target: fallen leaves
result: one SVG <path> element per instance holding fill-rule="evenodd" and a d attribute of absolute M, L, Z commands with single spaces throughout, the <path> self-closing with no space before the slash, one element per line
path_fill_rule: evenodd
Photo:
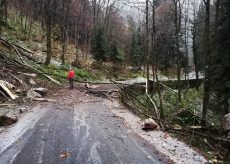
<path fill-rule="evenodd" d="M 65 159 L 69 157 L 70 155 L 70 153 L 68 152 L 61 152 L 60 156 L 59 154 L 60 159 Z"/>
<path fill-rule="evenodd" d="M 165 133 L 163 137 L 165 139 L 167 139 L 169 136 L 169 134 Z"/>

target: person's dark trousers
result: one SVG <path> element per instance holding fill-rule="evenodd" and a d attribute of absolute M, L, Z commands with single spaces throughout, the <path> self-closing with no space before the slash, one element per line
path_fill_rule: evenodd
<path fill-rule="evenodd" d="M 70 89 L 73 89 L 74 88 L 73 81 L 74 83 L 74 79 L 72 78 L 69 79 Z"/>

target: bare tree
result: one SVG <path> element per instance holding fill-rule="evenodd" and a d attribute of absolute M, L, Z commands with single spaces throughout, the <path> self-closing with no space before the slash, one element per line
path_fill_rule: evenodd
<path fill-rule="evenodd" d="M 175 50 L 177 58 L 176 62 L 177 68 L 177 78 L 178 96 L 178 100 L 180 103 L 181 99 L 181 64 L 180 66 L 181 60 L 181 55 L 179 41 L 181 26 L 181 4 L 180 0 L 175 0 L 173 1 L 174 3 L 174 10 L 175 16 L 174 20 L 175 30 L 175 39 L 176 45 Z"/>
<path fill-rule="evenodd" d="M 197 4 L 196 0 L 193 0 L 192 4 L 193 6 L 193 18 L 191 30 L 192 36 L 192 44 L 193 58 L 195 70 L 195 74 L 197 83 L 196 88 L 199 89 L 198 81 L 199 79 L 199 73 L 198 58 L 197 45 L 198 47 L 197 42 L 197 31 L 198 33 L 197 26 Z"/>
<path fill-rule="evenodd" d="M 51 60 L 52 52 L 52 19 L 54 15 L 53 16 L 54 12 L 53 9 L 53 5 L 55 2 L 55 0 L 47 0 L 44 2 L 43 3 L 44 16 L 46 28 L 46 40 L 47 54 L 45 62 L 45 65 L 49 65 Z"/>
<path fill-rule="evenodd" d="M 204 87 L 203 104 L 202 119 L 202 123 L 205 124 L 207 119 L 206 120 L 208 107 L 209 106 L 210 88 L 210 66 L 211 58 L 210 60 L 211 55 L 210 42 L 210 0 L 203 0 L 203 1 L 205 5 L 206 14 L 205 19 L 205 23 L 204 40 L 205 46 L 204 46 L 205 64 L 205 70 Z"/>
<path fill-rule="evenodd" d="M 70 8 L 70 4 L 71 0 L 62 0 L 62 18 L 60 23 L 61 33 L 62 49 L 62 53 L 61 58 L 63 66 L 65 64 L 65 60 L 66 46 L 67 46 L 66 43 L 68 35 L 67 24 L 69 16 Z"/>
<path fill-rule="evenodd" d="M 2 28 L 4 20 L 6 21 L 7 19 L 7 15 L 6 17 L 7 13 L 7 0 L 0 0 L 0 36 L 2 33 Z M 4 17 L 5 14 L 5 19 Z"/>
<path fill-rule="evenodd" d="M 150 50 L 150 46 L 149 42 L 150 44 L 149 40 L 150 42 L 149 36 L 150 32 L 149 34 L 149 0 L 146 0 L 146 4 L 145 15 L 145 19 L 146 23 L 145 21 L 146 38 L 145 44 L 146 50 L 146 67 L 147 73 L 146 71 L 147 79 L 147 84 L 146 88 L 147 86 L 146 90 L 148 93 L 149 89 L 149 78 L 150 80 L 149 75 L 149 66 Z"/>

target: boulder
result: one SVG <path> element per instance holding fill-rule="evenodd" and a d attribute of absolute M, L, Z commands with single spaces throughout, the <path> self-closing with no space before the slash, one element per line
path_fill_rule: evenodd
<path fill-rule="evenodd" d="M 0 116 L 0 126 L 7 126 L 15 123 L 19 120 L 18 119 L 17 117 L 12 117 L 4 115 L 2 116 Z"/>
<path fill-rule="evenodd" d="M 45 88 L 33 88 L 33 92 L 34 91 L 38 93 L 43 96 L 47 94 L 48 90 Z"/>
<path fill-rule="evenodd" d="M 36 85 L 36 82 L 32 79 L 30 79 L 29 82 L 31 85 Z"/>
<path fill-rule="evenodd" d="M 147 119 L 143 122 L 142 129 L 147 131 L 152 130 L 158 130 L 159 129 L 159 125 L 152 119 L 151 118 Z"/>
<path fill-rule="evenodd" d="M 42 95 L 32 89 L 31 88 L 28 92 L 27 90 L 27 98 L 29 98 L 33 99 L 39 97 L 37 98 L 41 98 L 42 96 Z"/>
<path fill-rule="evenodd" d="M 18 109 L 20 113 L 23 113 L 27 111 L 28 109 L 26 107 L 22 107 Z"/>

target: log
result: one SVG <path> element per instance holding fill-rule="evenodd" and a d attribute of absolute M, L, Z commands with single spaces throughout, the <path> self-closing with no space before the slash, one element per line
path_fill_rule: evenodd
<path fill-rule="evenodd" d="M 39 98 L 33 98 L 32 100 L 36 101 L 45 102 L 55 102 L 57 101 L 53 99 Z"/>
<path fill-rule="evenodd" d="M 0 81 L 0 86 L 5 93 L 12 99 L 15 99 L 19 96 L 14 95 L 7 87 L 5 82 L 1 80 Z"/>
<path fill-rule="evenodd" d="M 6 81 L 0 80 L 0 82 L 4 84 L 7 88 L 13 89 L 16 88 L 14 85 Z"/>
<path fill-rule="evenodd" d="M 30 50 L 18 45 L 14 43 L 11 44 L 14 45 L 21 54 L 22 55 L 35 62 L 37 62 L 32 56 L 33 53 L 34 55 L 34 52 Z"/>
<path fill-rule="evenodd" d="M 230 144 L 230 140 L 228 139 L 218 137 L 214 136 L 212 136 L 209 134 L 207 134 L 200 132 L 195 131 L 195 129 L 181 128 L 183 129 L 170 129 L 173 131 L 185 131 L 196 134 L 197 135 L 203 137 L 212 139 L 212 140 L 224 142 Z"/>
<path fill-rule="evenodd" d="M 21 81 L 23 80 L 21 80 L 17 77 L 11 73 L 8 74 L 11 76 L 16 80 L 22 85 L 25 86 L 25 84 Z"/>
<path fill-rule="evenodd" d="M 103 91 L 97 90 L 89 90 L 84 93 L 88 94 L 92 94 L 100 97 L 108 97 L 108 93 Z"/>
<path fill-rule="evenodd" d="M 0 104 L 0 106 L 16 106 L 18 104 Z"/>
<path fill-rule="evenodd" d="M 19 53 L 24 56 L 30 60 L 31 60 L 36 63 L 38 62 L 30 55 L 30 53 L 25 52 L 20 49 L 17 51 L 21 52 Z"/>
<path fill-rule="evenodd" d="M 10 45 L 14 50 L 20 59 L 22 63 L 25 63 L 21 55 L 15 46 L 8 41 L 0 37 L 0 41 L 2 41 L 6 44 Z"/>
<path fill-rule="evenodd" d="M 34 54 L 34 52 L 24 47 L 18 45 L 14 43 L 12 43 L 13 45 L 22 50 L 28 53 L 33 54 Z"/>
<path fill-rule="evenodd" d="M 157 107 L 154 102 L 151 98 L 147 92 L 146 91 L 147 96 L 153 105 L 154 107 L 155 113 L 156 111 L 156 115 L 158 119 L 159 121 L 160 119 L 160 118 Z M 164 129 L 164 127 L 162 123 L 161 122 L 160 120 L 159 123 L 162 129 Z"/>
<path fill-rule="evenodd" d="M 8 99 L 7 95 L 2 91 L 0 89 L 0 94 L 7 99 Z"/>
<path fill-rule="evenodd" d="M 37 74 L 32 73 L 34 74 L 27 73 L 17 72 L 23 75 L 29 76 L 32 77 L 37 77 Z"/>
<path fill-rule="evenodd" d="M 60 85 L 62 84 L 58 81 L 52 78 L 46 74 L 41 71 L 34 68 L 30 66 L 23 62 L 22 64 L 21 62 L 14 59 L 12 59 L 7 56 L 10 56 L 6 53 L 0 50 L 2 52 L 2 56 L 3 54 L 5 58 L 6 57 L 9 61 L 13 61 L 14 62 L 21 67 L 25 68 L 26 69 L 30 70 L 36 73 L 40 74 L 45 77 L 52 81 L 53 82 L 58 85 Z"/>
<path fill-rule="evenodd" d="M 176 91 L 164 84 L 160 82 L 159 83 L 159 84 L 171 91 L 176 94 L 177 94 L 177 91 Z"/>
<path fill-rule="evenodd" d="M 57 85 L 61 85 L 62 84 L 58 81 L 45 74 L 42 75 L 46 77 L 49 79 L 53 82 L 57 84 Z"/>

